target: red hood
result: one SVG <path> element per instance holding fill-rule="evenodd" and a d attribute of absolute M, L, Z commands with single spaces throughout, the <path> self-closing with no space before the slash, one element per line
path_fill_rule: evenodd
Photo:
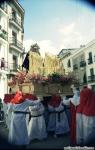
<path fill-rule="evenodd" d="M 83 110 L 83 114 L 87 115 L 88 116 L 95 116 L 95 93 L 93 92 L 92 96 L 88 98 L 88 100 L 86 104 L 85 105 L 84 109 Z"/>
<path fill-rule="evenodd" d="M 3 99 L 4 103 L 10 103 L 11 99 L 13 99 L 15 94 L 5 94 L 4 97 L 4 101 Z"/>
<path fill-rule="evenodd" d="M 56 95 L 53 95 L 51 99 L 48 103 L 50 105 L 54 107 L 58 107 L 59 106 L 61 101 L 61 97 Z"/>
<path fill-rule="evenodd" d="M 80 93 L 80 103 L 77 109 L 77 112 L 80 113 L 86 113 L 86 111 L 88 115 L 88 111 L 89 107 L 92 107 L 92 103 L 93 103 L 94 105 L 95 102 L 94 102 L 92 97 L 95 95 L 93 95 L 94 93 L 91 89 L 87 88 L 83 89 Z M 91 104 L 91 100 L 92 102 Z"/>
<path fill-rule="evenodd" d="M 17 91 L 19 92 L 16 92 L 16 94 L 12 100 L 11 99 L 11 103 L 15 104 L 19 104 L 25 101 L 25 100 L 21 91 Z"/>
<path fill-rule="evenodd" d="M 36 95 L 28 94 L 28 93 L 24 95 L 24 99 L 35 100 L 37 100 L 37 96 Z"/>

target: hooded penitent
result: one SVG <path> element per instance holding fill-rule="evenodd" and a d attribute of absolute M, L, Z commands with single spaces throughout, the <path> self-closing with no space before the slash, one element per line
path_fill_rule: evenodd
<path fill-rule="evenodd" d="M 15 104 L 19 104 L 25 101 L 25 100 L 21 91 L 17 91 L 15 96 L 14 97 L 11 101 L 11 103 Z"/>
<path fill-rule="evenodd" d="M 95 93 L 91 90 L 88 91 L 90 92 L 86 94 L 86 92 L 84 96 L 86 95 L 88 96 L 87 99 L 86 103 L 83 110 L 83 114 L 87 115 L 88 116 L 95 116 Z M 88 94 L 89 95 L 87 95 L 87 94 Z"/>
<path fill-rule="evenodd" d="M 51 99 L 48 103 L 50 105 L 54 107 L 58 107 L 59 106 L 61 101 L 61 97 L 56 95 L 53 95 Z"/>
<path fill-rule="evenodd" d="M 26 93 L 28 94 L 24 94 L 23 98 L 24 96 L 24 99 L 34 100 L 37 100 L 38 99 L 36 95 L 30 94 Z"/>
<path fill-rule="evenodd" d="M 84 109 L 86 109 L 86 111 L 89 111 L 86 108 L 87 106 L 89 107 L 93 107 L 91 106 L 91 102 L 92 102 L 92 106 L 94 104 L 95 105 L 94 103 L 95 103 L 94 101 L 95 101 L 95 100 L 93 101 L 93 97 L 95 96 L 93 95 L 94 93 L 93 92 L 92 89 L 89 89 L 89 88 L 85 88 L 80 92 L 80 103 L 77 109 L 77 113 L 82 113 L 85 112 L 85 110 Z M 88 102 L 90 105 L 88 106 Z M 93 95 L 93 97 L 92 96 Z M 89 103 L 90 102 L 90 103 Z M 89 108 L 88 108 L 89 109 Z"/>
<path fill-rule="evenodd" d="M 10 103 L 11 99 L 15 98 L 14 97 L 14 94 L 5 94 L 4 97 L 4 101 L 3 99 L 4 103 L 8 104 L 6 103 Z"/>

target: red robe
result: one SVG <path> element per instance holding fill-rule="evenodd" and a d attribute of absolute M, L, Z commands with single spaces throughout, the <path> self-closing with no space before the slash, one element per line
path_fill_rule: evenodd
<path fill-rule="evenodd" d="M 75 106 L 71 103 L 73 102 L 70 102 L 70 106 L 71 118 L 70 131 L 70 135 L 71 143 L 75 145 L 76 143 L 76 110 L 78 106 Z"/>
<path fill-rule="evenodd" d="M 88 97 L 87 101 L 85 105 L 82 113 L 87 116 L 92 116 L 93 117 L 94 116 L 95 118 L 95 94 L 94 91 L 91 95 L 90 97 L 89 95 L 89 99 Z"/>
<path fill-rule="evenodd" d="M 93 124 L 95 116 L 95 94 L 92 89 L 86 88 L 82 90 L 80 94 L 80 103 L 77 109 L 77 123 L 76 121 L 77 125 L 77 144 L 86 144 L 85 141 L 89 139 L 90 139 L 90 137 L 94 134 L 93 132 L 93 128 L 94 124 Z M 84 121 L 85 119 L 85 123 Z"/>

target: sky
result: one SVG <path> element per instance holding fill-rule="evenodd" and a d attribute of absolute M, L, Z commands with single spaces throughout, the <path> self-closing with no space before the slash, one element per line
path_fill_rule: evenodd
<path fill-rule="evenodd" d="M 78 48 L 81 46 L 79 45 L 84 45 L 95 39 L 95 8 L 92 7 L 86 3 L 82 2 L 78 0 L 19 0 L 19 2 L 24 9 L 25 9 L 24 26 L 24 41 L 25 51 L 29 51 L 31 45 L 35 43 L 37 43 L 40 47 L 40 52 L 43 57 L 45 53 L 46 52 L 57 55 L 62 49 L 66 48 Z"/>

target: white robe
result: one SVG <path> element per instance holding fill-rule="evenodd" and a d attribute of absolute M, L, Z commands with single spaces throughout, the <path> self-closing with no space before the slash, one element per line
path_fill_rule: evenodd
<path fill-rule="evenodd" d="M 48 104 L 49 116 L 47 127 L 47 131 L 55 131 L 56 117 L 55 112 L 54 114 L 55 110 L 54 107 Z"/>
<path fill-rule="evenodd" d="M 47 129 L 49 130 L 47 131 L 54 131 L 56 135 L 57 134 L 63 134 L 69 132 L 70 129 L 69 128 L 68 120 L 64 110 L 64 107 L 61 102 L 60 105 L 58 107 L 54 108 L 52 106 L 48 105 L 49 111 L 51 112 L 49 116 L 49 120 Z M 55 113 L 51 113 L 54 111 L 55 111 Z"/>
<path fill-rule="evenodd" d="M 11 107 L 11 103 L 7 103 L 7 107 L 6 118 L 7 128 L 10 129 L 11 119 L 12 116 L 12 112 L 10 108 Z"/>
<path fill-rule="evenodd" d="M 21 111 L 25 112 L 29 111 L 29 106 L 32 105 L 33 105 L 38 102 L 38 100 L 36 101 L 25 100 L 23 103 L 17 104 L 11 104 L 9 110 L 7 111 L 12 111 L 11 121 L 9 132 L 9 136 L 8 137 L 9 143 L 16 145 L 25 145 L 29 144 L 28 132 L 27 129 L 26 118 L 26 114 L 22 113 L 14 113 L 13 111 Z"/>
<path fill-rule="evenodd" d="M 90 143 L 90 145 L 94 143 L 95 143 L 95 116 L 91 117 L 93 116 L 87 116 L 83 114 L 79 113 L 77 113 L 77 119 L 76 117 L 77 121 L 77 144 L 80 145 L 89 145 Z"/>
<path fill-rule="evenodd" d="M 81 113 L 76 113 L 76 141 L 77 145 L 83 145 L 83 117 Z"/>
<path fill-rule="evenodd" d="M 29 124 L 28 135 L 29 133 L 29 139 L 30 141 L 34 139 L 39 139 L 39 140 L 43 139 L 47 137 L 46 126 L 44 117 L 43 112 L 44 114 L 44 107 L 41 103 L 41 101 L 39 104 L 32 106 L 29 107 L 31 114 L 31 118 Z"/>
<path fill-rule="evenodd" d="M 11 118 L 11 111 L 9 111 L 8 110 L 9 106 L 10 108 L 10 103 L 3 103 L 4 118 L 5 124 L 6 124 L 8 129 L 9 129 Z M 8 114 L 7 112 L 8 111 Z"/>
<path fill-rule="evenodd" d="M 83 137 L 84 145 L 91 145 L 92 147 L 93 143 L 95 147 L 95 116 L 87 116 L 83 114 L 82 118 L 83 116 L 83 126 L 84 124 L 83 133 Z"/>
<path fill-rule="evenodd" d="M 70 98 L 67 99 L 66 97 L 63 97 L 63 103 L 65 107 L 65 112 L 67 116 L 69 124 L 69 128 L 71 123 L 71 119 L 70 106 Z"/>
<path fill-rule="evenodd" d="M 79 91 L 75 90 L 74 92 L 74 96 L 71 98 L 69 98 L 72 103 L 74 106 L 78 106 L 80 102 L 80 95 Z"/>
<path fill-rule="evenodd" d="M 57 106 L 55 109 L 56 113 L 57 111 L 56 116 L 56 128 L 55 133 L 58 134 L 62 134 L 66 133 L 70 131 L 68 120 L 64 109 L 64 107 L 61 103 L 58 108 Z M 58 114 L 59 112 L 60 114 L 60 121 L 58 118 Z M 63 112 L 60 111 L 64 110 Z M 60 112 L 61 112 L 62 113 L 60 113 Z"/>

